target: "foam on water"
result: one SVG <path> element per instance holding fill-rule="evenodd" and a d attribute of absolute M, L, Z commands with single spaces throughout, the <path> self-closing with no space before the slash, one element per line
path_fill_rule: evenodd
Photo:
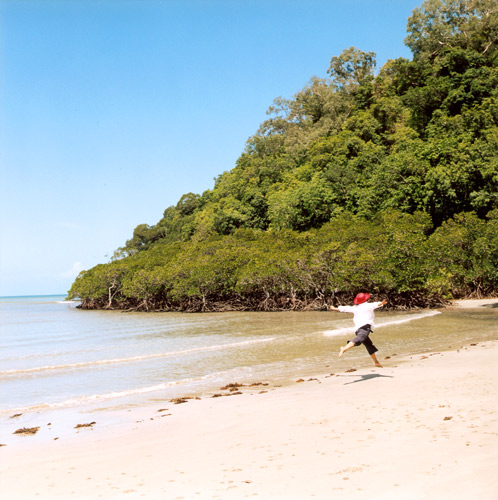
<path fill-rule="evenodd" d="M 99 403 L 115 399 L 162 391 L 170 388 L 184 385 L 193 384 L 211 379 L 218 379 L 225 374 L 230 372 L 225 371 L 208 374 L 200 377 L 195 377 L 156 384 L 151 386 L 140 387 L 126 390 L 100 394 L 86 395 L 79 397 L 70 398 L 65 400 L 50 403 L 46 402 L 41 402 L 28 406 L 6 409 L 0 409 L 0 415 L 8 415 L 14 413 L 34 412 L 44 410 L 51 410 Z"/>
<path fill-rule="evenodd" d="M 375 329 L 382 327 L 401 324 L 409 322 L 415 320 L 429 317 L 437 315 L 442 313 L 439 311 L 427 311 L 422 313 L 410 315 L 410 316 L 399 319 L 392 319 L 385 321 L 379 321 L 375 323 Z M 335 336 L 356 331 L 354 327 L 346 327 L 348 328 L 343 328 L 331 330 L 327 330 L 322 333 L 326 336 Z"/>
<path fill-rule="evenodd" d="M 238 348 L 254 344 L 273 341 L 275 338 L 265 338 L 219 345 L 207 346 L 183 350 L 169 352 L 157 353 L 143 355 L 124 358 L 110 359 L 72 363 L 66 364 L 36 367 L 21 369 L 16 369 L 0 371 L 0 375 L 12 375 L 32 373 L 47 371 L 63 370 L 79 368 L 86 368 L 94 366 L 105 365 L 130 363 L 166 357 L 186 355 L 196 353 L 222 350 L 232 348 Z"/>

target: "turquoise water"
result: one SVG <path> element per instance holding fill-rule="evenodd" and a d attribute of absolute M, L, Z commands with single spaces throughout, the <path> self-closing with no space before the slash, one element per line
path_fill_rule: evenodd
<path fill-rule="evenodd" d="M 0 360 L 0 380 L 2 391 L 0 418 L 6 418 L 15 413 L 30 413 L 67 408 L 86 409 L 109 409 L 135 406 L 186 395 L 205 395 L 214 393 L 223 385 L 234 382 L 284 382 L 302 377 L 370 365 L 371 361 L 362 346 L 348 352 L 342 360 L 337 359 L 337 351 L 353 334 L 351 315 L 330 312 L 228 313 L 193 314 L 171 313 L 127 313 L 116 311 L 83 311 L 76 308 L 77 302 L 65 302 L 63 296 L 0 298 L 1 351 Z M 498 338 L 498 308 L 482 308 L 478 310 L 457 310 L 400 312 L 377 311 L 376 328 L 371 337 L 379 349 L 378 357 L 382 362 L 385 357 L 453 348 L 460 344 Z"/>

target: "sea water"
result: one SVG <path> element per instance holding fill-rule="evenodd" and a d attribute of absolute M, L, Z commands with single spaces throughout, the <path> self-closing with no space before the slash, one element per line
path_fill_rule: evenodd
<path fill-rule="evenodd" d="M 114 311 L 86 311 L 77 308 L 78 302 L 66 302 L 62 296 L 0 298 L 0 374 L 1 392 L 0 421 L 16 414 L 42 413 L 67 408 L 102 411 L 144 405 L 186 395 L 203 396 L 212 395 L 228 383 L 285 383 L 304 377 L 371 365 L 371 360 L 362 346 L 347 352 L 340 360 L 337 355 L 340 346 L 353 336 L 352 315 L 334 312 L 236 312 L 193 314 L 179 313 L 141 313 Z M 498 332 L 498 308 L 489 307 L 478 309 L 453 309 L 400 312 L 379 309 L 376 313 L 376 328 L 371 337 L 378 350 L 379 361 L 393 364 L 393 357 L 459 347 L 460 344 L 496 339 Z"/>

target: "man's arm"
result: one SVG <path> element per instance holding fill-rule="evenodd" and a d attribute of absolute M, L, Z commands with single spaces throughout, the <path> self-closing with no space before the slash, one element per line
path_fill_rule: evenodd
<path fill-rule="evenodd" d="M 331 306 L 330 309 L 332 311 L 337 311 L 343 313 L 343 312 L 354 313 L 354 309 L 353 306 L 339 306 L 338 308 Z"/>

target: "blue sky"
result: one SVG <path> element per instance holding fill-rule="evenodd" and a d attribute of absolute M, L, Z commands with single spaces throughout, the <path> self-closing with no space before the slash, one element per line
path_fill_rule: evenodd
<path fill-rule="evenodd" d="M 378 69 L 389 59 L 412 56 L 403 43 L 408 16 L 423 0 L 100 0 L 0 0 L 0 296 L 66 293 L 78 272 L 109 260 L 115 249 L 123 245 L 139 223 L 155 224 L 168 206 L 176 204 L 182 194 L 212 189 L 215 177 L 233 167 L 247 140 L 257 130 L 274 98 L 290 98 L 307 84 L 312 76 L 325 77 L 331 57 L 350 47 L 376 52 Z"/>

